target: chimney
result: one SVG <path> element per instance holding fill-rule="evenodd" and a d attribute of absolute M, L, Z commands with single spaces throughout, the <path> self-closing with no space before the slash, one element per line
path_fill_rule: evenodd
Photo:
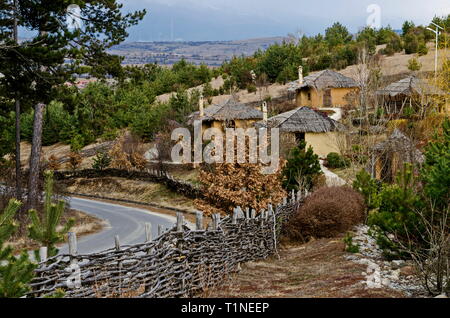
<path fill-rule="evenodd" d="M 199 101 L 199 114 L 200 118 L 203 118 L 204 116 L 204 99 L 203 95 L 201 95 Z"/>
<path fill-rule="evenodd" d="M 267 104 L 268 103 L 264 101 L 262 105 L 263 119 L 264 122 L 267 122 L 268 120 Z"/>
<path fill-rule="evenodd" d="M 303 67 L 300 65 L 298 69 L 298 79 L 299 85 L 302 85 L 303 83 Z"/>

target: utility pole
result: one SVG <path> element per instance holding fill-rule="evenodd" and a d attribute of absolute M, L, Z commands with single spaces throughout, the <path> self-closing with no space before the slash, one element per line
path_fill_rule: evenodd
<path fill-rule="evenodd" d="M 439 33 L 440 35 L 439 29 L 444 30 L 444 28 L 432 22 L 430 23 L 435 26 L 435 30 L 429 27 L 426 28 L 434 33 L 435 33 L 436 37 L 435 57 L 435 80 L 437 79 L 438 63 L 438 51 L 439 45 L 438 47 L 439 41 Z"/>

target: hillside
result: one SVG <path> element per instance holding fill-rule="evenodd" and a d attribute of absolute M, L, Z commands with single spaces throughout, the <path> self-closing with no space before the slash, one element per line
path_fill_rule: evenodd
<path fill-rule="evenodd" d="M 381 63 L 381 71 L 384 76 L 391 78 L 404 75 L 411 72 L 408 69 L 408 61 L 417 55 L 414 54 L 397 53 L 391 56 L 383 56 Z M 258 102 L 263 98 L 270 96 L 272 99 L 286 96 L 288 85 L 284 85 L 275 83 L 270 85 L 262 92 L 262 96 L 258 93 L 248 93 L 247 90 L 241 90 L 235 94 L 241 102 L 248 103 Z M 418 59 L 422 66 L 420 72 L 427 73 L 434 71 L 435 48 L 433 42 L 427 45 L 429 50 L 427 54 L 423 56 L 419 56 Z M 352 65 L 344 69 L 338 71 L 347 76 L 357 79 L 357 65 Z M 213 89 L 219 89 L 224 83 L 223 78 L 219 77 L 212 80 L 211 85 Z M 212 102 L 214 104 L 226 101 L 232 95 L 227 94 L 213 97 Z M 162 102 L 167 102 L 173 93 L 168 93 L 157 97 L 158 100 Z M 440 57 L 444 56 L 445 52 L 444 50 L 439 50 L 439 55 Z M 201 89 L 202 85 L 188 90 L 190 91 L 194 89 Z M 377 47 L 378 50 L 384 48 L 384 44 Z M 442 66 L 442 59 L 439 59 L 439 66 Z"/>

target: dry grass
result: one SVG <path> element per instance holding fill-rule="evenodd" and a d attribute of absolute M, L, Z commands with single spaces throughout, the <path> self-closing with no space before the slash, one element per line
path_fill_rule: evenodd
<path fill-rule="evenodd" d="M 103 221 L 95 217 L 79 211 L 74 210 L 70 210 L 66 212 L 62 218 L 63 225 L 68 219 L 73 218 L 75 219 L 75 223 L 71 231 L 72 232 L 76 233 L 78 238 L 88 235 L 100 232 L 104 227 L 105 225 Z M 24 250 L 30 250 L 37 249 L 41 246 L 34 241 L 25 236 L 15 237 L 10 241 L 5 244 L 13 247 L 16 252 L 20 252 Z"/>
<path fill-rule="evenodd" d="M 365 278 L 363 274 L 367 267 L 345 259 L 344 245 L 341 237 L 333 239 L 327 239 L 315 240 L 303 245 L 296 245 L 288 244 L 283 246 L 280 252 L 280 259 L 274 258 L 258 262 L 251 262 L 243 265 L 240 272 L 230 277 L 225 286 L 216 289 L 208 295 L 213 298 L 322 298 L 349 298 L 353 297 L 362 298 L 396 297 L 406 297 L 402 293 L 388 289 L 367 289 L 365 285 Z"/>
<path fill-rule="evenodd" d="M 66 187 L 66 191 L 76 193 L 94 195 L 116 199 L 122 199 L 140 202 L 156 204 L 164 207 L 195 211 L 192 200 L 171 191 L 163 185 L 155 183 L 130 180 L 119 178 L 99 178 L 97 179 L 77 179 L 60 182 Z"/>

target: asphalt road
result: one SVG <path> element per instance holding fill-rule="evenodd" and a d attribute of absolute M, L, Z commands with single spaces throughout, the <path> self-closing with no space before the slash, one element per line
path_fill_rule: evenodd
<path fill-rule="evenodd" d="M 172 227 L 176 221 L 175 217 L 152 212 L 146 210 L 102 202 L 78 198 L 70 198 L 70 208 L 81 211 L 105 221 L 106 225 L 104 229 L 98 233 L 79 238 L 77 242 L 78 254 L 89 254 L 98 252 L 115 247 L 114 239 L 117 234 L 119 237 L 121 246 L 137 244 L 145 242 L 145 223 L 152 223 L 152 237 L 156 238 L 158 231 L 158 225 L 162 225 L 164 229 Z M 68 253 L 68 244 L 59 248 L 62 254 Z"/>

